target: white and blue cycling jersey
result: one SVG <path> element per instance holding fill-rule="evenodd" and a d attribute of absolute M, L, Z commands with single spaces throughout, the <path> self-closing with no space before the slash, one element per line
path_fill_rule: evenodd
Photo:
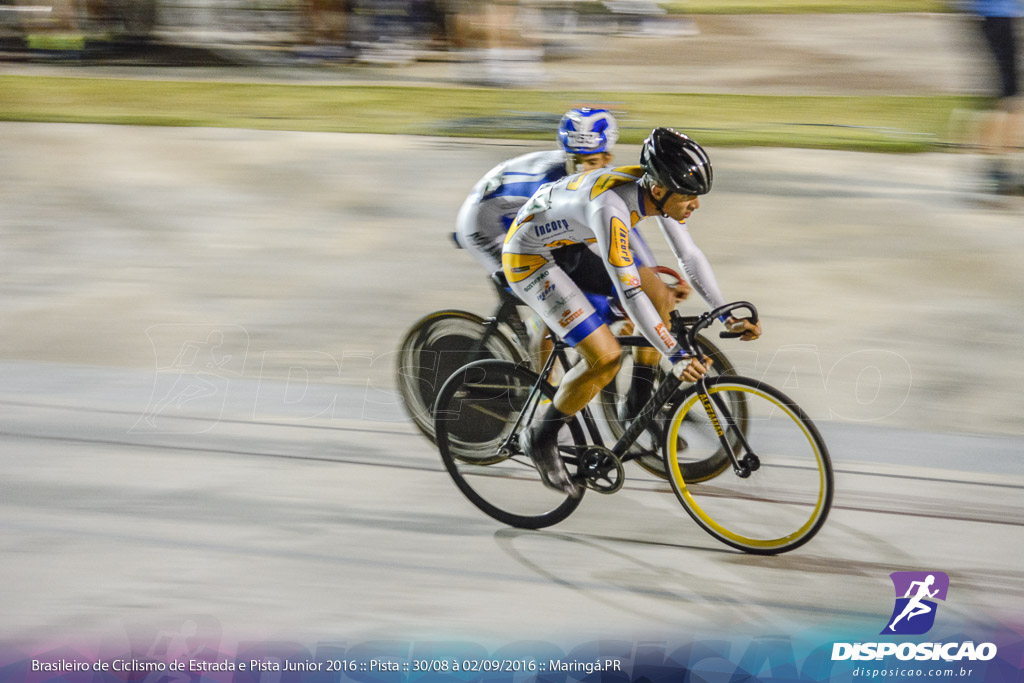
<path fill-rule="evenodd" d="M 490 274 L 502 268 L 501 256 L 504 239 L 520 208 L 542 185 L 559 180 L 567 176 L 565 151 L 554 150 L 529 153 L 504 161 L 493 168 L 478 181 L 460 209 L 456 222 L 456 237 L 459 245 L 466 249 Z M 636 258 L 642 265 L 655 265 L 655 259 L 639 231 L 634 231 L 630 244 Z"/>

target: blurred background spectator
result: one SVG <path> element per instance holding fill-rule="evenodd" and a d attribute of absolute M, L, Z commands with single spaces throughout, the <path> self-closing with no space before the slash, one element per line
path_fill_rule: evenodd
<path fill-rule="evenodd" d="M 463 0 L 455 3 L 453 19 L 458 27 L 458 52 L 461 64 L 455 75 L 459 80 L 493 86 L 538 84 L 543 78 L 541 60 L 543 52 L 540 46 L 533 44 L 525 36 L 530 21 L 522 14 L 519 0 Z"/>
<path fill-rule="evenodd" d="M 421 59 L 452 62 L 451 76 L 463 82 L 497 86 L 529 86 L 543 81 L 544 38 L 561 51 L 566 34 L 577 32 L 641 35 L 659 31 L 659 26 L 671 26 L 672 34 L 687 33 L 693 22 L 661 22 L 666 11 L 654 0 L 610 0 L 582 3 L 577 0 L 0 0 L 0 60 L 21 49 L 21 58 L 46 58 L 71 54 L 80 59 L 102 59 L 114 53 L 121 59 L 131 56 L 148 61 L 174 61 L 175 55 L 189 54 L 188 63 L 194 64 L 200 48 L 212 51 L 217 62 L 323 64 L 358 62 L 398 65 Z"/>
<path fill-rule="evenodd" d="M 351 49 L 349 45 L 349 31 L 354 0 L 305 0 L 304 5 L 308 41 L 314 48 L 309 54 L 314 58 L 335 59 L 344 59 L 351 56 Z"/>
<path fill-rule="evenodd" d="M 1000 194 L 1024 194 L 1024 173 L 1019 166 L 1019 149 L 1024 139 L 1022 132 L 1024 113 L 1019 87 L 1017 20 L 1024 15 L 1024 0 L 972 0 L 971 9 L 978 18 L 978 24 L 987 49 L 997 87 L 997 107 L 981 117 L 976 135 L 976 147 L 983 157 L 982 171 L 985 189 Z"/>

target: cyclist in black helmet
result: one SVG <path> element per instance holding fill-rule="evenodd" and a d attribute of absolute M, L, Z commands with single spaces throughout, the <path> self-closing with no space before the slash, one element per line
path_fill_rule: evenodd
<path fill-rule="evenodd" d="M 674 373 L 683 380 L 696 381 L 708 370 L 707 359 L 686 357 L 667 329 L 667 312 L 661 313 L 648 294 L 656 286 L 637 267 L 629 248 L 630 228 L 646 216 L 661 216 L 662 229 L 693 286 L 712 307 L 726 303 L 703 256 L 690 237 L 684 223 L 700 205 L 699 197 L 710 191 L 713 180 L 712 166 L 706 152 L 692 138 L 668 128 L 658 128 L 645 140 L 641 154 L 641 166 L 597 169 L 542 186 L 521 208 L 504 242 L 502 264 L 513 291 L 542 317 L 546 324 L 579 352 L 583 360 L 565 375 L 552 402 L 521 435 L 522 449 L 532 458 L 547 486 L 572 494 L 577 491 L 557 450 L 557 434 L 568 419 L 586 405 L 618 372 L 622 350 L 607 325 L 600 303 L 615 294 L 641 334 L 672 364 Z M 761 336 L 761 326 L 730 318 L 722 322 L 748 342 Z M 596 242 L 598 256 L 587 246 Z"/>

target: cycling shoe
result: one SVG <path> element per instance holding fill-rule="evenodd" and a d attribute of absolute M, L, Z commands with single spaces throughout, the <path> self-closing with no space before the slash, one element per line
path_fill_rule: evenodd
<path fill-rule="evenodd" d="M 538 471 L 544 484 L 552 489 L 571 496 L 576 497 L 580 494 L 579 488 L 572 480 L 566 467 L 558 451 L 557 444 L 542 444 L 538 442 L 532 428 L 523 431 L 519 438 L 519 444 L 524 453 L 531 459 Z"/>

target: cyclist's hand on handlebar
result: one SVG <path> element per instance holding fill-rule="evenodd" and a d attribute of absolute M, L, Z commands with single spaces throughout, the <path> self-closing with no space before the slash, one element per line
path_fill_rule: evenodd
<path fill-rule="evenodd" d="M 692 287 L 684 280 L 679 280 L 677 284 L 672 289 L 672 293 L 677 303 L 687 299 L 692 291 Z"/>
<path fill-rule="evenodd" d="M 729 332 L 742 335 L 741 339 L 745 341 L 749 341 L 757 339 L 761 336 L 762 330 L 760 322 L 753 324 L 747 319 L 737 319 L 730 317 L 725 322 L 725 327 Z"/>
<path fill-rule="evenodd" d="M 712 364 L 712 360 L 706 356 L 703 356 L 703 363 L 694 357 L 685 358 L 675 363 L 672 369 L 674 375 L 681 380 L 687 382 L 696 382 L 709 370 Z"/>

